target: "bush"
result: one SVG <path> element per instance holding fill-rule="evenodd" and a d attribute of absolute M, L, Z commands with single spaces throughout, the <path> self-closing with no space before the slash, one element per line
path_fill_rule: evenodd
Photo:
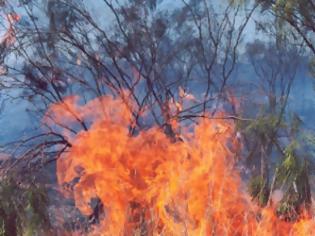
<path fill-rule="evenodd" d="M 34 183 L 24 184 L 20 183 L 11 178 L 7 178 L 0 181 L 0 236 L 8 236 L 23 235 L 30 236 L 42 234 L 49 226 L 49 220 L 47 208 L 48 202 L 48 198 L 44 187 Z"/>

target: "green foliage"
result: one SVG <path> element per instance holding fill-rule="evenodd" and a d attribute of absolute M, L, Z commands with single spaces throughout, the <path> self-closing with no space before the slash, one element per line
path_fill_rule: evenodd
<path fill-rule="evenodd" d="M 311 201 L 311 194 L 309 182 L 308 163 L 306 160 L 301 161 L 296 155 L 294 151 L 298 149 L 299 144 L 295 141 L 288 145 L 284 153 L 284 158 L 280 165 L 276 169 L 274 182 L 272 185 L 272 190 L 276 189 L 280 189 L 284 194 L 276 210 L 277 214 L 279 217 L 288 221 L 292 221 L 297 220 L 302 208 L 307 209 L 310 207 Z M 248 185 L 248 190 L 253 199 L 257 201 L 259 205 L 264 206 L 268 203 L 270 193 L 270 189 L 265 180 L 262 176 L 255 176 L 250 181 Z"/>
<path fill-rule="evenodd" d="M 293 13 L 294 8 L 296 5 L 297 1 L 295 0 L 294 1 L 290 0 L 277 0 L 275 4 L 273 5 L 273 9 L 278 12 L 281 11 L 287 15 L 287 16 L 291 16 Z"/>
<path fill-rule="evenodd" d="M 283 161 L 279 167 L 278 166 L 278 170 L 276 174 L 276 178 L 275 182 L 276 186 L 280 185 L 282 189 L 284 186 L 282 185 L 289 183 L 290 185 L 298 173 L 299 169 L 299 164 L 297 159 L 294 154 L 293 156 L 293 151 L 297 144 L 295 143 L 290 144 L 285 151 L 285 157 Z"/>
<path fill-rule="evenodd" d="M 299 14 L 303 17 L 309 17 L 311 13 L 312 9 L 311 7 L 312 5 L 310 1 L 302 0 L 277 0 L 274 6 L 275 9 L 282 10 L 288 17 L 292 17 L 293 13 Z"/>
<path fill-rule="evenodd" d="M 284 196 L 279 205 L 277 209 L 277 214 L 286 220 L 292 221 L 297 219 L 299 214 L 302 207 L 309 208 L 311 201 L 311 195 L 309 182 L 308 171 L 308 165 L 306 161 L 301 162 L 294 154 L 294 150 L 297 144 L 293 143 L 286 149 L 285 153 L 285 157 L 282 163 L 278 168 L 276 175 L 275 183 L 275 187 L 280 189 L 284 192 Z"/>
<path fill-rule="evenodd" d="M 269 196 L 269 190 L 267 186 L 266 185 L 266 181 L 260 176 L 255 176 L 249 181 L 248 188 L 249 193 L 254 200 L 258 200 L 257 201 L 259 205 L 264 206 L 267 204 Z"/>
<path fill-rule="evenodd" d="M 229 3 L 233 5 L 233 6 L 246 5 L 251 1 L 248 0 L 229 0 Z"/>
<path fill-rule="evenodd" d="M 2 179 L 0 183 L 0 235 L 7 236 L 21 235 L 30 236 L 37 235 L 49 226 L 49 220 L 47 210 L 48 199 L 44 188 L 35 184 L 30 184 L 24 185 L 16 183 L 13 179 Z"/>
<path fill-rule="evenodd" d="M 270 0 L 255 0 L 262 6 L 262 10 L 271 9 L 276 16 L 275 18 L 275 22 L 278 27 L 277 38 L 280 37 L 280 38 L 287 34 L 290 38 L 291 32 L 295 39 L 299 38 L 304 41 L 311 51 L 315 54 L 314 42 L 313 44 L 312 38 L 314 38 L 314 15 L 314 8 L 315 6 L 313 0 L 278 0 L 274 1 Z M 293 32 L 289 29 L 293 26 Z M 297 37 L 298 34 L 301 37 Z"/>
<path fill-rule="evenodd" d="M 243 131 L 245 134 L 258 136 L 260 139 L 264 140 L 273 132 L 274 132 L 275 129 L 279 124 L 281 127 L 282 123 L 278 124 L 279 122 L 278 117 L 275 115 L 267 115 L 265 116 L 261 116 L 253 120 L 248 122 L 249 121 L 242 122 L 244 121 L 239 121 L 237 125 L 237 128 Z"/>
<path fill-rule="evenodd" d="M 0 236 L 5 236 L 5 231 L 6 233 L 5 228 L 5 224 L 3 220 L 1 220 L 0 231 Z"/>
<path fill-rule="evenodd" d="M 293 113 L 291 117 L 290 125 L 288 126 L 290 126 L 290 130 L 291 134 L 296 136 L 300 131 L 301 125 L 302 125 L 302 121 L 298 114 L 294 113 Z"/>

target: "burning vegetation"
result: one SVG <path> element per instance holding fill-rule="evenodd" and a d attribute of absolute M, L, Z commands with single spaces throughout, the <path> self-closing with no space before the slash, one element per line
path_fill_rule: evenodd
<path fill-rule="evenodd" d="M 234 122 L 220 119 L 199 119 L 196 125 L 179 125 L 175 128 L 182 130 L 174 139 L 156 126 L 132 135 L 130 131 L 132 115 L 127 105 L 121 100 L 106 96 L 91 101 L 85 105 L 80 106 L 77 97 L 68 98 L 65 103 L 53 105 L 47 115 L 57 123 L 62 122 L 67 127 L 77 119 L 88 119 L 91 125 L 88 131 L 81 130 L 74 138 L 67 135 L 67 130 L 63 130 L 73 146 L 57 162 L 57 170 L 58 182 L 67 196 L 74 199 L 76 207 L 86 216 L 93 216 L 95 225 L 86 233 L 90 235 L 231 235 L 310 235 L 315 234 L 315 225 L 306 208 L 300 209 L 300 215 L 292 222 L 279 218 L 276 214 L 277 202 L 270 201 L 268 207 L 262 208 L 251 199 L 235 166 L 235 156 L 240 145 L 236 134 Z M 93 200 L 97 199 L 97 203 L 93 205 Z M 252 197 L 258 194 L 252 192 Z"/>
<path fill-rule="evenodd" d="M 0 0 L 0 236 L 69 236 L 73 235 L 140 236 L 315 236 L 314 204 L 315 128 L 313 118 L 315 111 L 312 83 L 305 78 L 315 75 L 315 0 L 173 0 L 44 0 Z"/>

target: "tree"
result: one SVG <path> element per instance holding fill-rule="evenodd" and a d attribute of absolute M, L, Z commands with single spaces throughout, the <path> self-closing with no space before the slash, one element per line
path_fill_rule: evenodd
<path fill-rule="evenodd" d="M 176 139 L 177 134 L 172 125 L 172 120 L 183 121 L 206 116 L 211 112 L 210 117 L 215 115 L 219 104 L 226 102 L 228 93 L 226 89 L 234 71 L 238 57 L 238 48 L 242 40 L 242 36 L 251 16 L 257 8 L 256 3 L 247 11 L 226 1 L 223 8 L 219 8 L 211 1 L 181 1 L 181 5 L 172 11 L 167 11 L 163 5 L 164 1 L 155 1 L 131 0 L 124 3 L 104 0 L 97 6 L 101 12 L 108 12 L 109 19 L 99 19 L 97 13 L 87 7 L 90 1 L 33 1 L 19 2 L 22 15 L 15 25 L 11 25 L 15 40 L 4 48 L 3 61 L 7 71 L 2 77 L 6 79 L 5 90 L 18 89 L 22 91 L 18 98 L 28 101 L 31 106 L 30 113 L 36 122 L 46 115 L 52 125 L 44 124 L 44 129 L 38 128 L 29 136 L 7 146 L 18 157 L 12 165 L 8 165 L 6 169 L 10 171 L 24 169 L 26 165 L 28 171 L 37 171 L 55 161 L 72 146 L 71 141 L 59 129 L 65 129 L 72 135 L 77 135 L 79 131 L 89 129 L 89 120 L 81 117 L 67 105 L 65 97 L 74 94 L 80 94 L 81 103 L 109 94 L 122 99 L 133 113 L 133 120 L 130 130 L 131 136 L 153 124 L 159 125 L 171 139 Z M 64 124 L 46 113 L 49 106 L 55 103 L 63 104 L 75 121 L 75 125 Z M 139 116 L 145 109 L 149 110 L 149 124 L 144 124 Z M 6 1 L 5 10 L 13 13 L 18 6 Z M 19 63 L 12 63 L 12 58 L 19 58 Z M 103 20 L 108 20 L 108 24 L 104 24 Z"/>
<path fill-rule="evenodd" d="M 253 121 L 241 122 L 241 131 L 244 135 L 244 142 L 248 151 L 248 164 L 259 167 L 258 171 L 254 171 L 252 178 L 249 184 L 249 190 L 252 196 L 263 206 L 271 203 L 274 190 L 279 189 L 283 192 L 283 196 L 278 207 L 278 213 L 281 218 L 288 220 L 296 220 L 302 208 L 310 206 L 310 192 L 308 168 L 308 161 L 298 155 L 297 149 L 298 137 L 300 120 L 297 115 L 290 116 L 287 110 L 289 96 L 298 70 L 300 58 L 302 52 L 299 47 L 292 46 L 282 39 L 281 43 L 278 40 L 267 42 L 256 41 L 247 45 L 247 51 L 249 59 L 257 76 L 257 90 L 255 89 L 255 96 L 259 92 L 264 99 L 260 98 L 253 101 L 259 104 L 259 108 L 252 107 L 253 100 L 249 100 L 245 102 L 244 106 L 254 108 L 250 110 L 245 110 L 247 117 L 254 115 Z M 295 186 L 301 186 L 301 188 L 293 187 Z M 282 141 L 284 137 L 286 141 Z M 277 156 L 281 156 L 280 160 Z M 279 167 L 274 168 L 275 165 Z"/>
<path fill-rule="evenodd" d="M 45 2 L 29 1 L 21 3 L 26 15 L 22 17 L 23 21 L 15 26 L 16 40 L 7 59 L 13 55 L 21 57 L 21 65 L 7 65 L 10 78 L 8 83 L 23 90 L 22 98 L 27 99 L 33 106 L 33 111 L 36 116 L 43 116 L 50 103 L 62 102 L 65 96 L 78 92 L 84 101 L 107 94 L 122 97 L 126 102 L 134 104 L 133 111 L 136 126 L 132 131 L 143 128 L 139 116 L 145 107 L 149 107 L 152 121 L 165 129 L 170 135 L 174 135 L 170 124 L 173 119 L 183 120 L 199 116 L 226 99 L 225 88 L 235 67 L 238 49 L 245 28 L 257 5 L 244 14 L 241 8 L 227 3 L 223 9 L 216 9 L 211 1 L 182 1 L 183 6 L 170 13 L 163 10 L 163 2 L 131 1 L 122 5 L 103 0 L 102 8 L 111 14 L 113 21 L 108 25 L 104 25 L 93 16 L 93 12 L 87 10 L 85 3 L 58 0 Z M 189 94 L 191 90 L 198 91 L 198 95 L 182 108 L 178 101 Z M 53 138 L 57 145 L 66 141 L 50 130 L 47 137 Z M 79 125 L 84 130 L 88 129 L 86 122 L 76 117 Z M 47 8 L 45 16 L 37 14 Z M 177 106 L 176 112 L 171 106 Z M 47 19 L 45 23 L 40 17 Z M 8 8 L 14 8 L 7 3 Z M 37 137 L 43 138 L 41 134 Z"/>
<path fill-rule="evenodd" d="M 314 57 L 315 53 L 315 40 L 314 42 L 315 34 L 315 4 L 314 0 L 264 0 L 262 1 L 258 1 L 263 7 L 263 9 L 268 10 L 274 15 L 276 20 L 281 28 L 285 31 L 289 30 L 293 32 L 292 33 L 294 38 L 300 38 L 305 44 L 312 56 Z M 313 75 L 314 65 L 314 59 L 311 59 L 310 68 Z"/>

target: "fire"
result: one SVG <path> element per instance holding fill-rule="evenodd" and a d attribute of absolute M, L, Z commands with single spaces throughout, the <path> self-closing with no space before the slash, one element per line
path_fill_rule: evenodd
<path fill-rule="evenodd" d="M 77 180 L 71 192 L 77 208 L 85 215 L 91 215 L 93 210 L 90 205 L 91 199 L 98 198 L 104 206 L 104 213 L 100 223 L 94 226 L 89 235 L 173 235 L 177 236 L 230 235 L 314 235 L 315 231 L 314 221 L 306 217 L 295 223 L 291 223 L 279 220 L 274 213 L 272 208 L 259 209 L 251 200 L 245 190 L 240 176 L 234 167 L 234 156 L 233 147 L 237 141 L 234 126 L 232 121 L 203 119 L 199 120 L 198 125 L 181 127 L 181 140 L 175 141 L 171 139 L 159 128 L 153 127 L 133 136 L 128 133 L 132 117 L 129 106 L 117 99 L 107 96 L 92 101 L 82 107 L 78 103 L 78 99 L 74 97 L 68 99 L 63 103 L 53 105 L 46 116 L 58 123 L 70 124 L 83 119 L 88 120 L 90 126 L 87 131 L 81 131 L 76 135 L 65 134 L 72 144 L 72 148 L 57 161 L 57 175 L 59 184 L 64 185 Z"/>
<path fill-rule="evenodd" d="M 0 39 L 0 44 L 4 44 L 7 48 L 8 47 L 14 43 L 16 39 L 15 35 L 15 31 L 14 26 L 21 18 L 18 14 L 14 13 L 10 13 L 5 16 L 5 25 L 9 25 L 8 26 L 5 33 Z"/>

